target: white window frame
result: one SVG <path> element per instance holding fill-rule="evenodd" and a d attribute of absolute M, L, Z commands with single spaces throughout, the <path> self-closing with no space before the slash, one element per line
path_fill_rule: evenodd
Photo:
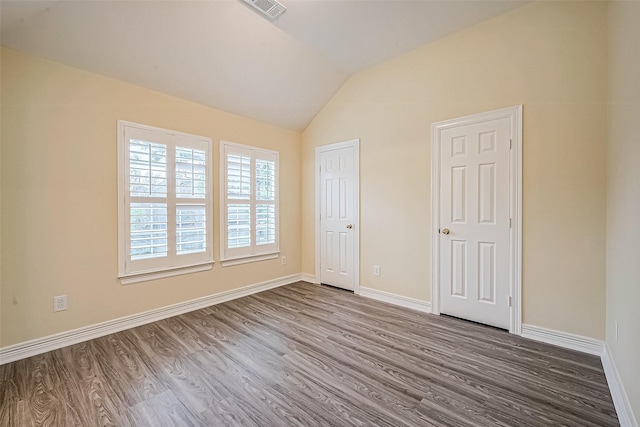
<path fill-rule="evenodd" d="M 117 125 L 118 171 L 118 276 L 122 284 L 127 284 L 207 270 L 211 269 L 214 261 L 213 242 L 213 211 L 212 172 L 213 167 L 211 138 L 184 133 L 126 121 L 118 120 Z M 166 144 L 168 153 L 174 153 L 167 158 L 167 193 L 166 197 L 168 230 L 168 255 L 163 257 L 134 260 L 130 258 L 130 209 L 131 201 L 129 185 L 130 164 L 129 141 L 134 138 Z M 176 198 L 175 186 L 175 153 L 176 147 L 190 148 L 205 151 L 206 171 L 205 198 L 196 200 L 205 205 L 206 223 L 206 234 L 205 251 L 191 254 L 176 254 L 176 233 L 170 233 L 171 225 L 176 223 L 175 213 L 177 206 L 184 202 L 194 201 L 195 199 Z M 155 203 L 157 198 L 150 198 L 149 203 Z"/>
<path fill-rule="evenodd" d="M 221 263 L 223 267 L 240 264 L 277 258 L 280 252 L 279 247 L 280 238 L 279 207 L 279 152 L 262 148 L 225 141 L 220 141 L 220 159 L 221 163 L 220 172 L 221 181 L 220 190 L 221 209 L 220 224 Z M 227 154 L 234 154 L 249 155 L 251 162 L 250 174 L 251 194 L 249 200 L 241 201 L 251 205 L 251 220 L 250 224 L 251 246 L 239 248 L 228 248 L 228 235 L 227 224 L 229 203 L 235 203 L 228 198 L 227 177 Z M 255 234 L 256 226 L 256 205 L 261 203 L 256 197 L 256 175 L 255 160 L 269 160 L 275 157 L 275 244 L 256 244 Z"/>

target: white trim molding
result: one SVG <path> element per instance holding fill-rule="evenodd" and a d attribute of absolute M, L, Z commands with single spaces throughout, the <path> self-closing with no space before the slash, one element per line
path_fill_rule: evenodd
<path fill-rule="evenodd" d="M 132 328 L 185 313 L 282 286 L 301 281 L 301 274 L 295 274 L 287 276 L 195 299 L 100 323 L 40 338 L 9 346 L 0 348 L 0 365 L 23 359 L 57 349 Z"/>
<path fill-rule="evenodd" d="M 144 273 L 138 273 L 119 277 L 122 285 L 126 285 L 146 281 L 154 280 L 199 272 L 211 270 L 214 262 L 206 263 L 206 264 L 182 267 L 174 269 L 167 269 L 159 271 Z"/>
<path fill-rule="evenodd" d="M 610 350 L 605 343 L 602 355 L 602 363 L 604 371 L 618 418 L 621 427 L 638 427 L 638 423 L 633 413 L 632 408 L 614 361 L 610 354 Z"/>
<path fill-rule="evenodd" d="M 306 273 L 302 273 L 301 276 L 301 280 L 310 283 L 315 284 L 319 284 L 321 283 L 317 280 L 315 275 Z"/>
<path fill-rule="evenodd" d="M 365 287 L 360 287 L 359 295 L 368 298 L 392 304 L 426 313 L 431 313 L 431 303 L 429 302 L 416 299 L 400 295 Z"/>
<path fill-rule="evenodd" d="M 598 356 L 602 356 L 604 345 L 603 341 L 579 335 L 549 329 L 532 325 L 522 324 L 522 337 L 568 349 L 574 350 Z"/>
<path fill-rule="evenodd" d="M 432 314 L 440 314 L 440 234 L 440 135 L 444 130 L 491 120 L 506 118 L 510 119 L 510 137 L 511 141 L 510 158 L 509 196 L 510 200 L 510 217 L 513 221 L 510 231 L 510 295 L 512 303 L 510 310 L 510 322 L 509 333 L 520 335 L 522 331 L 522 158 L 523 154 L 522 123 L 522 105 L 514 106 L 434 123 L 431 126 L 431 241 L 432 248 L 431 263 L 432 268 L 431 301 Z"/>
<path fill-rule="evenodd" d="M 275 259 L 280 256 L 280 251 L 272 253 L 256 255 L 238 258 L 231 259 L 221 260 L 222 267 L 234 266 L 254 262 Z"/>

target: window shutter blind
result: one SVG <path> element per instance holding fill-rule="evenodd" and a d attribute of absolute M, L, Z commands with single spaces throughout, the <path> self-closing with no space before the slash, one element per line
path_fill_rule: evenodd
<path fill-rule="evenodd" d="M 119 192 L 123 197 L 119 200 L 119 246 L 121 253 L 119 257 L 119 277 L 133 276 L 214 262 L 211 240 L 212 199 L 210 177 L 210 157 L 211 143 L 210 139 L 128 122 L 118 121 L 119 165 L 120 169 Z"/>
<path fill-rule="evenodd" d="M 275 185 L 275 161 L 260 159 L 256 159 L 255 163 L 256 175 L 256 200 L 260 202 L 256 206 L 256 244 L 261 245 L 275 243 L 276 232 Z"/>
<path fill-rule="evenodd" d="M 229 248 L 234 248 L 249 247 L 251 244 L 251 219 L 250 204 L 232 204 L 228 204 L 227 223 L 227 243 Z"/>
<path fill-rule="evenodd" d="M 256 244 L 261 245 L 275 243 L 276 219 L 275 206 L 273 205 L 258 204 L 256 207 Z"/>
<path fill-rule="evenodd" d="M 221 156 L 224 161 L 224 174 L 223 182 L 226 182 L 226 190 L 224 194 L 224 203 L 225 212 L 222 225 L 225 230 L 225 239 L 222 246 L 223 259 L 233 259 L 265 254 L 272 254 L 278 251 L 277 184 L 277 152 L 223 142 L 221 146 Z"/>
<path fill-rule="evenodd" d="M 249 200 L 251 195 L 251 180 L 250 176 L 251 172 L 250 157 L 239 154 L 227 154 L 227 193 L 229 199 L 244 200 Z"/>
<path fill-rule="evenodd" d="M 175 164 L 176 168 L 176 198 L 185 203 L 181 203 L 176 206 L 176 255 L 183 255 L 191 253 L 204 252 L 206 248 L 207 218 L 205 203 L 193 203 L 200 199 L 206 199 L 206 151 L 178 146 L 176 150 Z M 187 204 L 188 200 L 192 202 Z"/>
<path fill-rule="evenodd" d="M 131 203 L 130 204 L 130 255 L 132 260 L 167 256 L 168 251 L 167 244 L 167 147 L 163 144 L 139 140 L 131 139 L 129 145 L 129 186 Z M 165 203 L 145 203 L 145 199 L 162 199 Z"/>
<path fill-rule="evenodd" d="M 176 147 L 176 198 L 193 198 L 204 199 L 206 194 L 206 159 L 204 151 L 180 147 Z"/>
<path fill-rule="evenodd" d="M 158 203 L 131 203 L 130 208 L 130 222 L 131 226 L 130 249 L 130 255 L 132 260 L 167 256 L 167 209 L 166 204 Z"/>
<path fill-rule="evenodd" d="M 131 197 L 166 197 L 167 193 L 167 145 L 131 139 L 129 146 L 129 185 Z"/>
<path fill-rule="evenodd" d="M 203 252 L 206 250 L 206 210 L 204 205 L 178 205 L 176 209 L 176 236 L 177 254 L 182 255 L 190 253 Z"/>
<path fill-rule="evenodd" d="M 251 198 L 251 160 L 249 151 L 238 148 L 228 150 L 226 156 L 227 192 L 227 247 L 233 249 L 247 247 L 251 247 L 251 206 L 250 202 Z"/>

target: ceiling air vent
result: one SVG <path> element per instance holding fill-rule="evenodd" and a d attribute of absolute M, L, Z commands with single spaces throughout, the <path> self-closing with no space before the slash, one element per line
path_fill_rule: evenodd
<path fill-rule="evenodd" d="M 275 0 L 243 0 L 248 4 L 272 20 L 276 19 L 281 15 L 287 10 L 285 6 Z"/>

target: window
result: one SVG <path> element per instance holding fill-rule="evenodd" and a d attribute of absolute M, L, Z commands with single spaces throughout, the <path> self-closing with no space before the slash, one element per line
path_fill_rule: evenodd
<path fill-rule="evenodd" d="M 221 197 L 224 210 L 222 217 L 222 254 L 223 266 L 258 260 L 276 258 L 279 250 L 278 227 L 278 152 L 225 142 L 221 142 L 222 182 L 225 187 Z"/>
<path fill-rule="evenodd" d="M 119 276 L 124 284 L 133 282 L 210 269 L 213 262 L 212 227 L 211 160 L 211 139 L 118 120 L 119 208 Z"/>

